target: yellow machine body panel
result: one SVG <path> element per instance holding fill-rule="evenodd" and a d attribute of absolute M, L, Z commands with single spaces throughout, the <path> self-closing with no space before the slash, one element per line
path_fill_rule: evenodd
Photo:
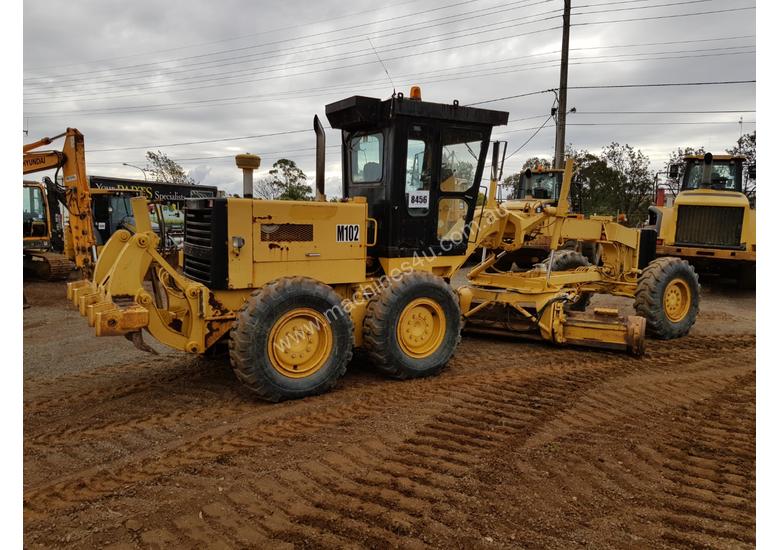
<path fill-rule="evenodd" d="M 680 192 L 672 207 L 658 207 L 662 215 L 658 239 L 657 254 L 662 255 L 689 257 L 699 257 L 728 260 L 756 261 L 756 228 L 755 209 L 751 208 L 747 198 L 743 193 L 711 189 L 698 189 Z M 715 240 L 714 234 L 731 229 L 733 236 L 730 242 L 719 245 L 705 242 L 691 242 L 691 238 L 686 239 L 685 234 L 681 234 L 681 218 L 694 210 L 699 209 L 700 214 L 694 219 L 702 236 Z"/>
<path fill-rule="evenodd" d="M 236 198 L 228 200 L 228 279 L 230 288 L 258 288 L 270 281 L 285 276 L 308 276 L 329 284 L 352 283 L 365 280 L 367 233 L 367 209 L 365 201 L 331 202 L 291 201 L 269 201 Z"/>

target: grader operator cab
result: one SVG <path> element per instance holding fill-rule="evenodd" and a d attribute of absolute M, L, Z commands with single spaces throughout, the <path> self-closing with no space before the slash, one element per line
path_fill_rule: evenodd
<path fill-rule="evenodd" d="M 739 156 L 703 154 L 685 157 L 683 165 L 669 165 L 669 178 L 676 180 L 681 179 L 680 191 L 672 207 L 650 206 L 650 223 L 658 232 L 657 255 L 684 258 L 696 266 L 698 271 L 722 274 L 736 278 L 742 288 L 755 288 L 756 237 L 755 214 L 743 189 L 744 169 L 750 170 L 752 177 L 754 168 L 744 166 L 745 159 Z"/>
<path fill-rule="evenodd" d="M 493 126 L 505 124 L 509 113 L 421 101 L 417 92 L 408 99 L 399 94 L 387 100 L 355 96 L 325 107 L 331 126 L 341 130 L 344 200 L 324 202 L 324 134 L 317 118 L 317 201 L 268 201 L 249 198 L 215 198 L 190 201 L 186 210 L 182 272 L 161 257 L 143 198 L 132 199 L 136 223 L 135 233 L 119 230 L 104 247 L 91 281 L 70 282 L 67 294 L 100 336 L 125 335 L 139 343 L 142 329 L 169 347 L 200 354 L 221 342 L 229 343 L 231 365 L 238 378 L 258 396 L 273 401 L 317 394 L 332 388 L 343 374 L 355 348 L 361 350 L 377 369 L 393 377 L 403 379 L 437 374 L 455 352 L 463 325 L 478 331 L 521 333 L 554 342 L 604 347 L 642 355 L 646 321 L 650 333 L 667 339 L 685 334 L 696 319 L 699 288 L 694 271 L 678 259 L 649 263 L 650 277 L 642 273 L 656 240 L 606 219 L 575 219 L 568 216 L 568 192 L 573 164 L 568 161 L 557 208 L 537 200 L 521 210 L 507 211 L 496 202 L 498 144 L 493 145 L 491 182 L 484 207 L 476 204 Z M 573 237 L 604 244 L 604 264 L 569 271 L 539 270 L 513 274 L 494 268 L 499 255 L 520 248 L 541 227 L 552 228 L 551 252 Z M 616 310 L 597 308 L 591 316 L 569 310 L 586 292 L 635 297 L 639 316 L 621 317 Z M 469 273 L 470 283 L 454 292 L 448 281 L 480 245 L 499 251 Z M 258 166 L 243 155 L 236 160 L 241 168 Z"/>
<path fill-rule="evenodd" d="M 508 198 L 502 205 L 508 210 L 525 210 L 529 204 L 539 204 L 553 207 L 557 205 L 564 183 L 565 170 L 551 167 L 538 166 L 532 169 L 527 168 L 519 174 L 519 180 L 512 182 L 513 188 L 507 191 Z M 522 247 L 504 255 L 494 265 L 503 270 L 520 271 L 530 269 L 539 264 L 545 265 L 551 261 L 549 257 L 552 235 L 550 228 L 541 227 L 525 241 Z M 601 256 L 601 246 L 596 242 L 571 239 L 562 244 L 562 250 L 555 257 L 552 269 L 556 271 L 574 269 L 591 265 L 599 265 Z M 575 210 L 569 212 L 569 216 L 578 216 L 575 203 Z M 586 302 L 582 302 L 579 307 L 584 306 Z M 569 198 L 568 203 L 574 202 Z"/>

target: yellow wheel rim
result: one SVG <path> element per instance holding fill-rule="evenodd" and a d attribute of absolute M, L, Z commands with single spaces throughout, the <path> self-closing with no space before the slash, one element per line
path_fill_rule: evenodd
<path fill-rule="evenodd" d="M 268 339 L 268 355 L 274 369 L 281 374 L 290 378 L 303 378 L 312 375 L 322 368 L 331 354 L 333 346 L 333 340 L 332 329 L 324 315 L 319 312 L 309 308 L 297 308 L 287 312 L 274 323 Z"/>
<path fill-rule="evenodd" d="M 665 315 L 673 322 L 678 322 L 684 318 L 689 312 L 691 305 L 691 293 L 689 285 L 683 279 L 673 279 L 667 286 L 664 292 L 663 300 Z"/>
<path fill-rule="evenodd" d="M 441 306 L 430 298 L 418 298 L 409 303 L 402 312 L 398 321 L 396 334 L 399 345 L 405 354 L 414 358 L 424 358 L 435 352 L 443 342 L 446 331 L 445 315 Z"/>

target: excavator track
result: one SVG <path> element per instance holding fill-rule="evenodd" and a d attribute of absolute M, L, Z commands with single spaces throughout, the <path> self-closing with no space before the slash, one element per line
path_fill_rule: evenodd
<path fill-rule="evenodd" d="M 67 279 L 75 268 L 75 264 L 64 255 L 51 252 L 36 252 L 32 253 L 28 252 L 25 256 L 24 261 L 24 268 L 25 274 L 37 279 L 50 281 L 63 280 Z"/>

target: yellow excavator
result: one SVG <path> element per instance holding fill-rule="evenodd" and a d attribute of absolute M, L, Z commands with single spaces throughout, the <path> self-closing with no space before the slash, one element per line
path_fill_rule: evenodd
<path fill-rule="evenodd" d="M 53 228 L 57 226 L 55 217 L 58 209 L 56 202 L 61 201 L 65 206 L 69 214 L 70 240 L 76 267 L 80 269 L 85 278 L 91 277 L 97 254 L 93 223 L 90 191 L 86 171 L 83 136 L 77 129 L 69 128 L 64 132 L 51 138 L 47 137 L 23 146 L 23 171 L 24 175 L 49 170 L 62 171 L 63 186 L 52 194 L 45 184 L 24 181 L 24 259 L 25 271 L 31 271 L 39 277 L 53 279 L 67 277 L 72 269 L 72 265 L 66 255 L 54 251 L 53 240 Z M 64 138 L 63 151 L 37 149 L 50 144 L 60 138 Z"/>
<path fill-rule="evenodd" d="M 104 247 L 91 279 L 68 284 L 68 296 L 100 336 L 125 335 L 142 345 L 141 330 L 174 349 L 200 354 L 224 342 L 229 346 L 231 364 L 238 379 L 257 396 L 272 401 L 308 396 L 330 390 L 344 373 L 355 349 L 360 349 L 379 371 L 399 380 L 434 375 L 446 365 L 459 343 L 462 330 L 530 336 L 554 343 L 599 347 L 643 355 L 646 331 L 657 338 L 674 338 L 686 334 L 696 320 L 700 292 L 696 273 L 687 262 L 676 258 L 654 259 L 655 231 L 626 228 L 607 217 L 569 217 L 569 194 L 573 163 L 567 160 L 557 206 L 532 197 L 506 209 L 496 200 L 500 143 L 492 144 L 492 172 L 485 205 L 477 206 L 482 172 L 491 149 L 491 128 L 507 123 L 508 112 L 422 101 L 417 86 L 408 97 L 396 93 L 387 101 L 358 95 L 325 106 L 330 126 L 342 131 L 343 200 L 328 203 L 324 194 L 325 132 L 315 116 L 316 146 L 316 201 L 272 201 L 251 199 L 251 171 L 261 159 L 236 158 L 244 173 L 244 198 L 191 199 L 186 207 L 182 270 L 175 269 L 158 251 L 145 198 L 131 199 L 136 221 L 135 232 L 118 230 Z M 495 268 L 502 255 L 517 250 L 542 227 L 549 231 L 552 260 L 566 241 L 573 239 L 602 245 L 602 263 L 559 271 L 551 260 L 546 267 L 516 273 Z M 584 293 L 605 293 L 634 299 L 637 315 L 622 317 L 616 309 L 600 307 L 584 313 L 571 310 Z M 498 251 L 468 273 L 468 283 L 455 291 L 449 282 L 478 246 Z"/>

